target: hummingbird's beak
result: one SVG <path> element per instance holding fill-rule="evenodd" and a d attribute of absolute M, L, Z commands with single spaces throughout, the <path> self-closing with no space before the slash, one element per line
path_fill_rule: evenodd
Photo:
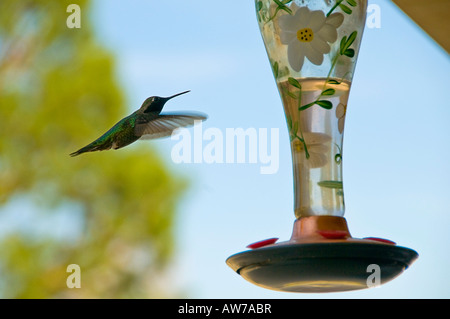
<path fill-rule="evenodd" d="M 163 98 L 167 101 L 177 96 L 190 92 L 190 90 L 186 91 L 173 95 L 169 97 Z"/>

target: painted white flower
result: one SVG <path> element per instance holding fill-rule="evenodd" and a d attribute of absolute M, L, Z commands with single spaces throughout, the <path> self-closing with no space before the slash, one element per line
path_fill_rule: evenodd
<path fill-rule="evenodd" d="M 337 107 L 336 108 L 336 116 L 338 119 L 338 129 L 341 134 L 343 133 L 344 129 L 346 112 L 347 108 L 347 105 L 342 104 L 344 103 L 339 103 Z"/>
<path fill-rule="evenodd" d="M 310 132 L 304 132 L 303 137 L 305 141 L 309 155 L 309 159 L 307 161 L 305 155 L 297 157 L 297 160 L 302 163 L 305 167 L 310 168 L 317 168 L 325 166 L 327 163 L 327 153 L 330 149 L 329 143 L 331 140 L 330 136 L 322 133 Z M 293 143 L 295 151 L 302 154 L 306 154 L 305 153 L 304 145 L 300 141 L 296 140 Z"/>
<path fill-rule="evenodd" d="M 305 57 L 315 65 L 320 65 L 323 63 L 324 55 L 330 52 L 330 44 L 334 43 L 337 39 L 337 29 L 342 23 L 345 17 L 340 13 L 334 13 L 327 17 L 321 10 L 311 11 L 306 7 L 299 7 L 293 3 L 291 9 L 294 14 L 287 14 L 283 15 L 278 18 L 278 23 L 281 30 L 280 39 L 282 43 L 288 45 L 288 62 L 295 71 L 300 71 L 303 65 Z"/>

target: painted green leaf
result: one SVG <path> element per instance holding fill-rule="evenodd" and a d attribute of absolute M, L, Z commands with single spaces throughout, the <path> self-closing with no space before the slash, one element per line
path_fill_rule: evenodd
<path fill-rule="evenodd" d="M 330 88 L 325 90 L 320 94 L 323 95 L 334 95 L 335 93 L 335 89 Z"/>
<path fill-rule="evenodd" d="M 314 103 L 322 107 L 323 108 L 328 109 L 332 109 L 333 106 L 331 102 L 327 100 L 319 100 Z"/>
<path fill-rule="evenodd" d="M 345 49 L 348 49 L 353 43 L 356 38 L 357 34 L 357 31 L 353 31 L 348 38 Z"/>
<path fill-rule="evenodd" d="M 307 109 L 315 104 L 317 102 L 311 102 L 311 103 L 304 105 L 298 108 L 299 111 L 302 111 Z"/>
<path fill-rule="evenodd" d="M 353 31 L 348 38 L 345 35 L 342 39 L 340 43 L 340 54 L 342 55 L 346 55 L 345 53 L 347 49 L 351 46 L 356 38 L 357 34 L 357 31 Z"/>
<path fill-rule="evenodd" d="M 347 6 L 343 4 L 340 4 L 339 6 L 342 10 L 344 12 L 348 14 L 351 14 L 352 12 L 352 10 Z"/>
<path fill-rule="evenodd" d="M 344 48 L 347 41 L 347 36 L 345 36 L 341 39 L 340 46 L 340 54 L 343 55 L 343 53 L 345 50 Z"/>
<path fill-rule="evenodd" d="M 275 78 L 278 78 L 279 70 L 279 65 L 277 61 L 275 61 L 273 65 L 273 71 Z"/>
<path fill-rule="evenodd" d="M 327 81 L 327 83 L 332 84 L 340 85 L 338 84 L 342 83 L 338 81 L 333 79 L 331 79 Z"/>
<path fill-rule="evenodd" d="M 281 9 L 288 13 L 292 15 L 292 10 L 290 8 L 286 6 L 282 6 Z"/>
<path fill-rule="evenodd" d="M 357 6 L 357 2 L 354 0 L 346 0 L 347 3 L 351 6 L 356 7 Z"/>
<path fill-rule="evenodd" d="M 349 57 L 354 57 L 355 53 L 354 49 L 347 49 L 346 51 L 345 49 L 344 55 L 348 56 Z"/>
<path fill-rule="evenodd" d="M 262 2 L 263 1 L 258 1 L 256 4 L 256 10 L 259 11 L 261 10 L 263 5 Z"/>
<path fill-rule="evenodd" d="M 318 182 L 318 184 L 321 188 L 322 187 L 336 189 L 343 189 L 343 185 L 342 181 L 322 181 Z"/>
<path fill-rule="evenodd" d="M 295 78 L 291 77 L 290 78 L 289 76 L 288 81 L 291 85 L 300 89 L 301 89 L 301 85 Z"/>
<path fill-rule="evenodd" d="M 273 0 L 278 6 L 277 10 L 278 9 L 279 9 L 283 10 L 288 13 L 291 14 L 292 14 L 292 10 L 280 1 L 278 0 Z"/>

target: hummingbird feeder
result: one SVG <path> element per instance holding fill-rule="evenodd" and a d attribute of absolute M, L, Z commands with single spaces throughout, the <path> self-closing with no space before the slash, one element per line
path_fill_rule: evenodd
<path fill-rule="evenodd" d="M 248 245 L 249 250 L 230 256 L 226 262 L 236 272 L 251 283 L 269 289 L 288 292 L 333 292 L 363 289 L 392 280 L 410 266 L 418 256 L 414 250 L 399 246 L 389 240 L 374 237 L 358 239 L 351 236 L 344 214 L 344 198 L 342 178 L 342 145 L 347 103 L 366 18 L 367 0 L 330 1 L 326 0 L 255 0 L 258 22 L 275 79 L 282 101 L 290 136 L 294 181 L 294 202 L 295 220 L 290 241 L 279 242 L 274 238 Z M 372 281 L 377 276 L 378 282 Z"/>

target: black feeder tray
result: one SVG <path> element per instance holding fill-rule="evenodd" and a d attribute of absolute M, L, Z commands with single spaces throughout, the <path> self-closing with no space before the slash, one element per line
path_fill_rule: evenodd
<path fill-rule="evenodd" d="M 418 256 L 414 250 L 398 246 L 392 241 L 373 237 L 360 239 L 352 238 L 349 232 L 345 218 L 332 216 L 312 216 L 301 218 L 295 221 L 292 235 L 289 241 L 276 243 L 276 237 L 249 245 L 250 250 L 238 253 L 229 257 L 226 262 L 231 268 L 248 281 L 256 285 L 269 289 L 287 292 L 320 293 L 325 292 L 335 292 L 365 289 L 383 284 L 397 277 L 413 263 Z"/>

